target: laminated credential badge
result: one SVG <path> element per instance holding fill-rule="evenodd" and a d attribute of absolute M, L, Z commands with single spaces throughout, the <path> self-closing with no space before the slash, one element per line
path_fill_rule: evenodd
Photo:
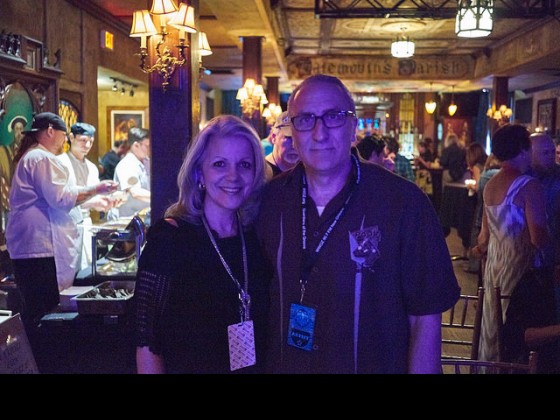
<path fill-rule="evenodd" d="M 316 314 L 316 309 L 310 307 L 294 303 L 291 304 L 289 325 L 288 334 L 288 345 L 296 347 L 311 352 L 313 344 L 314 330 Z"/>

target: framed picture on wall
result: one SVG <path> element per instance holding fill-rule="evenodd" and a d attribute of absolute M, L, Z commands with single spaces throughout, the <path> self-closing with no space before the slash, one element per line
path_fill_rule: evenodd
<path fill-rule="evenodd" d="M 541 129 L 545 132 L 553 135 L 556 131 L 556 106 L 557 98 L 550 98 L 552 99 L 539 100 L 537 104 L 537 127 Z"/>
<path fill-rule="evenodd" d="M 128 139 L 128 132 L 131 127 L 146 127 L 145 114 L 145 108 L 140 107 L 116 108 L 107 107 L 107 109 L 108 125 L 107 123 L 108 133 L 107 138 L 111 139 L 111 144 L 114 144 L 115 141 Z"/>

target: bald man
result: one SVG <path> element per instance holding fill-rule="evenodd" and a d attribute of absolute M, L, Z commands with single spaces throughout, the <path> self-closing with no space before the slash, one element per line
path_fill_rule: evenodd
<path fill-rule="evenodd" d="M 555 144 L 551 136 L 545 133 L 535 133 L 531 135 L 532 153 L 531 174 L 540 180 L 545 190 L 546 198 L 546 205 L 547 223 L 550 234 L 554 242 L 554 249 L 547 253 L 545 264 L 555 265 L 560 264 L 560 166 L 555 164 L 556 149 Z"/>

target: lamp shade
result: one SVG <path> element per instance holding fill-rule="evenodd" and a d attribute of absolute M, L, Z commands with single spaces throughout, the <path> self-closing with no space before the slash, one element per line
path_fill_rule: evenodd
<path fill-rule="evenodd" d="M 153 0 L 152 7 L 149 13 L 156 15 L 163 15 L 172 13 L 177 11 L 178 9 L 173 0 Z"/>
<path fill-rule="evenodd" d="M 457 105 L 455 103 L 451 103 L 448 108 L 448 112 L 450 116 L 452 116 L 456 113 L 457 109 Z"/>
<path fill-rule="evenodd" d="M 199 35 L 199 52 L 201 56 L 207 56 L 212 54 L 212 51 L 209 44 L 206 33 L 204 32 L 200 32 Z"/>
<path fill-rule="evenodd" d="M 434 113 L 437 106 L 436 102 L 432 100 L 425 103 L 425 108 L 429 115 Z"/>
<path fill-rule="evenodd" d="M 397 38 L 397 40 L 392 43 L 391 48 L 391 53 L 393 57 L 398 58 L 404 58 L 413 57 L 415 50 L 415 44 L 408 38 L 404 37 L 402 38 Z"/>
<path fill-rule="evenodd" d="M 492 31 L 493 27 L 493 20 L 492 16 L 493 10 L 493 0 L 458 0 L 458 9 L 456 17 L 456 26 L 455 31 L 458 37 L 467 37 L 472 38 L 488 36 Z"/>
<path fill-rule="evenodd" d="M 193 33 L 197 32 L 195 25 L 195 12 L 193 6 L 188 6 L 184 3 L 181 3 L 179 10 L 173 17 L 169 22 L 169 25 L 186 32 Z"/>
<path fill-rule="evenodd" d="M 131 38 L 132 37 L 151 36 L 157 34 L 157 30 L 154 25 L 149 14 L 148 10 L 136 10 L 133 14 L 133 21 L 130 33 Z"/>

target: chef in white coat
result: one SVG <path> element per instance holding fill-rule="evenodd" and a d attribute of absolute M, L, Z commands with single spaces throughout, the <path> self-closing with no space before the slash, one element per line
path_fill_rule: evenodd
<path fill-rule="evenodd" d="M 57 156 L 61 163 L 68 169 L 69 175 L 68 184 L 84 187 L 93 186 L 99 183 L 99 168 L 86 157 L 94 144 L 96 129 L 90 123 L 78 122 L 71 127 L 69 137 L 69 147 L 68 151 Z M 105 213 L 117 203 L 110 195 L 97 194 L 83 203 L 74 207 L 70 213 L 78 228 L 79 238 L 74 246 L 79 250 L 77 266 L 79 271 L 92 265 L 92 233 L 91 228 L 93 224 L 90 212 L 93 209 Z"/>
<path fill-rule="evenodd" d="M 9 197 L 10 205 L 10 215 L 6 229 L 6 245 L 13 264 L 16 283 L 23 299 L 22 319 L 28 333 L 36 326 L 42 316 L 53 309 L 59 302 L 59 292 L 72 285 L 77 271 L 76 263 L 78 250 L 74 245 L 78 235 L 78 229 L 70 214 L 71 209 L 96 195 L 112 193 L 117 187 L 116 183 L 106 180 L 91 186 L 83 187 L 69 184 L 69 172 L 56 156 L 62 153 L 67 136 L 67 126 L 60 116 L 50 112 L 45 112 L 34 115 L 30 130 L 25 130 L 21 145 L 14 158 L 16 166 Z"/>

